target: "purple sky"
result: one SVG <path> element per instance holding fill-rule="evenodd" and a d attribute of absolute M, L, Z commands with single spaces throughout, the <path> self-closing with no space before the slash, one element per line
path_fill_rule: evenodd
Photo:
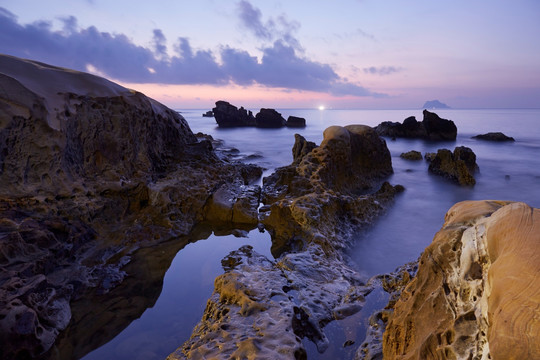
<path fill-rule="evenodd" d="M 174 108 L 210 108 L 216 100 L 224 99 L 246 107 L 316 107 L 320 105 L 336 108 L 420 108 L 426 100 L 437 99 L 455 108 L 540 107 L 540 2 L 533 0 L 454 1 L 450 2 L 385 0 L 293 1 L 252 0 L 248 1 L 203 0 L 193 1 L 158 0 L 146 3 L 123 0 L 52 0 L 46 1 L 0 0 L 0 52 L 98 74 L 147 94 Z"/>

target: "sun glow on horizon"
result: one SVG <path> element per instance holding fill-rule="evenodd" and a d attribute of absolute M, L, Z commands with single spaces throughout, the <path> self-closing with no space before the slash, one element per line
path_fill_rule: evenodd
<path fill-rule="evenodd" d="M 322 111 L 325 110 L 325 106 L 323 105 L 319 105 L 318 108 L 318 110 Z"/>

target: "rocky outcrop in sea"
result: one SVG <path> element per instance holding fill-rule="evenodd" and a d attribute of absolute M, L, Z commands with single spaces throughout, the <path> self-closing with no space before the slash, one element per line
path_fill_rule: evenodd
<path fill-rule="evenodd" d="M 72 319 L 71 303 L 91 293 L 105 294 L 121 284 L 129 273 L 124 271 L 135 250 L 190 233 L 195 225 L 207 219 L 213 221 L 216 206 L 222 206 L 222 194 L 227 193 L 226 209 L 232 209 L 233 216 L 226 219 L 230 227 L 251 226 L 256 222 L 259 187 L 250 184 L 263 173 L 258 167 L 230 162 L 216 155 L 209 140 L 195 137 L 182 116 L 140 93 L 124 88 L 105 79 L 32 61 L 1 55 L 0 60 L 0 341 L 0 358 L 43 357 Z"/>
<path fill-rule="evenodd" d="M 334 126 L 325 130 L 323 142 L 318 147 L 297 134 L 293 152 L 294 162 L 290 165 L 279 169 L 263 181 L 262 197 L 264 205 L 260 210 L 260 221 L 272 237 L 272 253 L 276 259 L 268 259 L 247 246 L 233 252 L 222 261 L 225 273 L 216 279 L 214 292 L 208 302 L 202 319 L 187 342 L 171 355 L 168 359 L 195 358 L 232 358 L 236 357 L 306 359 L 306 351 L 300 339 L 306 338 L 314 342 L 321 353 L 327 349 L 329 341 L 323 330 L 327 323 L 353 315 L 362 308 L 364 298 L 372 289 L 361 275 L 347 265 L 343 253 L 350 239 L 351 231 L 370 224 L 392 201 L 396 193 L 402 190 L 383 181 L 392 171 L 390 154 L 384 141 L 368 126 L 353 125 L 345 127 Z"/>
<path fill-rule="evenodd" d="M 540 279 L 540 210 L 530 207 L 523 203 L 496 201 L 465 201 L 455 205 L 447 212 L 443 226 L 420 257 L 417 276 L 404 288 L 389 317 L 383 339 L 384 358 L 395 359 L 422 359 L 427 358 L 450 359 L 535 359 L 540 358 L 540 347 L 538 341 L 540 330 Z"/>
<path fill-rule="evenodd" d="M 501 132 L 488 132 L 490 133 L 480 134 L 472 137 L 472 138 L 482 140 L 492 141 L 501 142 L 513 142 L 516 140 L 512 137 L 510 137 L 506 135 Z"/>
<path fill-rule="evenodd" d="M 460 146 L 455 148 L 453 152 L 447 149 L 440 149 L 435 153 L 426 154 L 426 158 L 429 162 L 428 170 L 432 173 L 446 178 L 463 186 L 471 186 L 477 184 L 474 175 L 478 170 L 478 166 L 476 162 L 476 154 L 469 148 L 464 146 Z"/>
<path fill-rule="evenodd" d="M 220 100 L 216 102 L 216 107 L 213 108 L 213 114 L 219 127 L 247 127 L 270 128 L 277 128 L 286 127 L 301 128 L 306 126 L 306 119 L 294 116 L 289 116 L 286 121 L 280 113 L 274 109 L 262 108 L 254 117 L 252 112 L 247 110 L 242 107 L 239 108 L 225 101 Z"/>
<path fill-rule="evenodd" d="M 423 118 L 422 122 L 418 122 L 414 116 L 409 117 L 404 120 L 403 123 L 386 121 L 375 127 L 375 129 L 379 135 L 394 138 L 419 138 L 437 141 L 455 140 L 457 135 L 457 128 L 453 121 L 441 118 L 435 113 L 423 109 Z"/>

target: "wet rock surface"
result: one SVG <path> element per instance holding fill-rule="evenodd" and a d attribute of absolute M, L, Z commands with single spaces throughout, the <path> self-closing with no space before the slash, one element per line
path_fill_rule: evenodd
<path fill-rule="evenodd" d="M 383 341 L 384 358 L 400 359 L 427 358 L 453 359 L 457 358 L 528 359 L 538 358 L 540 354 L 537 338 L 540 328 L 538 305 L 539 276 L 540 272 L 539 227 L 540 210 L 532 208 L 523 203 L 495 201 L 465 201 L 455 205 L 447 212 L 444 224 L 420 258 L 417 276 L 405 287 L 390 314 Z"/>
<path fill-rule="evenodd" d="M 407 160 L 414 160 L 412 161 L 422 160 L 422 154 L 418 151 L 413 150 L 403 153 L 400 154 L 400 157 Z"/>
<path fill-rule="evenodd" d="M 180 115 L 149 98 L 99 77 L 7 56 L 1 56 L 0 131 L 0 291 L 0 358 L 36 357 L 50 349 L 60 333 L 68 327 L 72 318 L 71 303 L 91 292 L 105 294 L 119 286 L 129 274 L 123 270 L 136 250 L 190 233 L 195 225 L 208 217 L 224 217 L 230 228 L 236 222 L 254 224 L 259 188 L 250 184 L 261 172 L 260 168 L 228 161 L 226 157 L 217 155 L 210 140 L 197 138 Z M 219 215 L 220 209 L 205 214 L 219 196 L 220 188 L 234 196 L 232 217 Z M 222 210 L 230 214 L 230 207 Z"/>
<path fill-rule="evenodd" d="M 478 166 L 476 162 L 476 156 L 472 150 L 467 147 L 462 146 L 454 148 L 454 153 L 447 149 L 439 149 L 436 154 L 426 154 L 426 160 L 430 161 L 428 170 L 434 174 L 442 176 L 463 186 L 470 186 L 475 185 L 476 181 L 474 177 L 475 172 L 478 171 Z"/>
<path fill-rule="evenodd" d="M 457 135 L 457 128 L 453 121 L 441 118 L 435 113 L 423 110 L 423 118 L 422 122 L 418 122 L 414 116 L 409 117 L 402 122 L 404 123 L 385 121 L 374 128 L 380 136 L 385 136 L 393 138 L 420 138 L 437 141 L 455 140 Z"/>
<path fill-rule="evenodd" d="M 347 264 L 342 251 L 350 240 L 351 231 L 370 224 L 386 207 L 401 189 L 382 182 L 392 171 L 390 155 L 384 141 L 370 127 L 354 125 L 346 127 L 330 127 L 325 132 L 323 141 L 319 147 L 297 134 L 293 152 L 293 164 L 279 169 L 263 181 L 262 197 L 264 205 L 260 210 L 260 221 L 272 237 L 272 260 L 260 255 L 249 248 L 242 248 L 232 253 L 222 261 L 226 273 L 216 279 L 214 292 L 207 305 L 203 318 L 194 331 L 190 340 L 171 355 L 169 359 L 214 357 L 219 358 L 240 357 L 274 359 L 306 359 L 306 352 L 301 340 L 305 337 L 315 344 L 319 352 L 323 353 L 330 343 L 324 332 L 325 325 L 332 321 L 353 315 L 361 309 L 366 295 L 372 288 L 366 285 L 366 280 Z"/>

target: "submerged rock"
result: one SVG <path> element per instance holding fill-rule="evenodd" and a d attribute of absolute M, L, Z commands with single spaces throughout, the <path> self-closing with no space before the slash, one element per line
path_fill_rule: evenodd
<path fill-rule="evenodd" d="M 134 251 L 190 232 L 195 224 L 205 219 L 210 200 L 218 189 L 227 188 L 237 197 L 229 224 L 248 222 L 255 227 L 258 195 L 250 193 L 250 184 L 258 170 L 253 167 L 219 159 L 208 139 L 197 139 L 182 116 L 140 93 L 125 88 L 99 77 L 28 60 L 0 55 L 0 309 L 4 309 L 0 317 L 0 358 L 43 357 L 72 319 L 70 302 L 90 292 L 105 294 L 113 290 L 128 275 L 122 270 Z"/>
<path fill-rule="evenodd" d="M 384 358 L 438 358 L 447 359 L 454 358 L 531 359 L 540 358 L 540 348 L 537 340 L 540 329 L 538 305 L 540 301 L 538 294 L 540 274 L 540 210 L 532 208 L 523 203 L 495 201 L 466 201 L 454 205 L 447 213 L 442 227 L 420 258 L 417 276 L 408 284 L 395 304 L 384 334 L 383 345 Z"/>
<path fill-rule="evenodd" d="M 404 123 L 386 121 L 375 127 L 375 129 L 380 136 L 385 136 L 394 138 L 398 137 L 407 138 L 420 138 L 438 141 L 455 140 L 457 135 L 457 128 L 453 121 L 441 118 L 435 113 L 423 110 L 423 122 L 418 122 L 414 116 L 409 117 L 402 122 Z"/>
<path fill-rule="evenodd" d="M 477 135 L 472 137 L 472 138 L 482 140 L 493 141 L 502 142 L 506 141 L 513 142 L 515 141 L 515 139 L 506 135 L 501 132 L 489 132 L 489 133 Z"/>
<path fill-rule="evenodd" d="M 470 148 L 462 146 L 455 148 L 453 153 L 447 149 L 439 149 L 434 156 L 426 154 L 426 159 L 430 161 L 429 167 L 428 168 L 430 172 L 442 176 L 458 183 L 463 186 L 474 185 L 476 181 L 473 174 L 478 170 L 478 166 L 476 162 L 476 156 Z"/>

